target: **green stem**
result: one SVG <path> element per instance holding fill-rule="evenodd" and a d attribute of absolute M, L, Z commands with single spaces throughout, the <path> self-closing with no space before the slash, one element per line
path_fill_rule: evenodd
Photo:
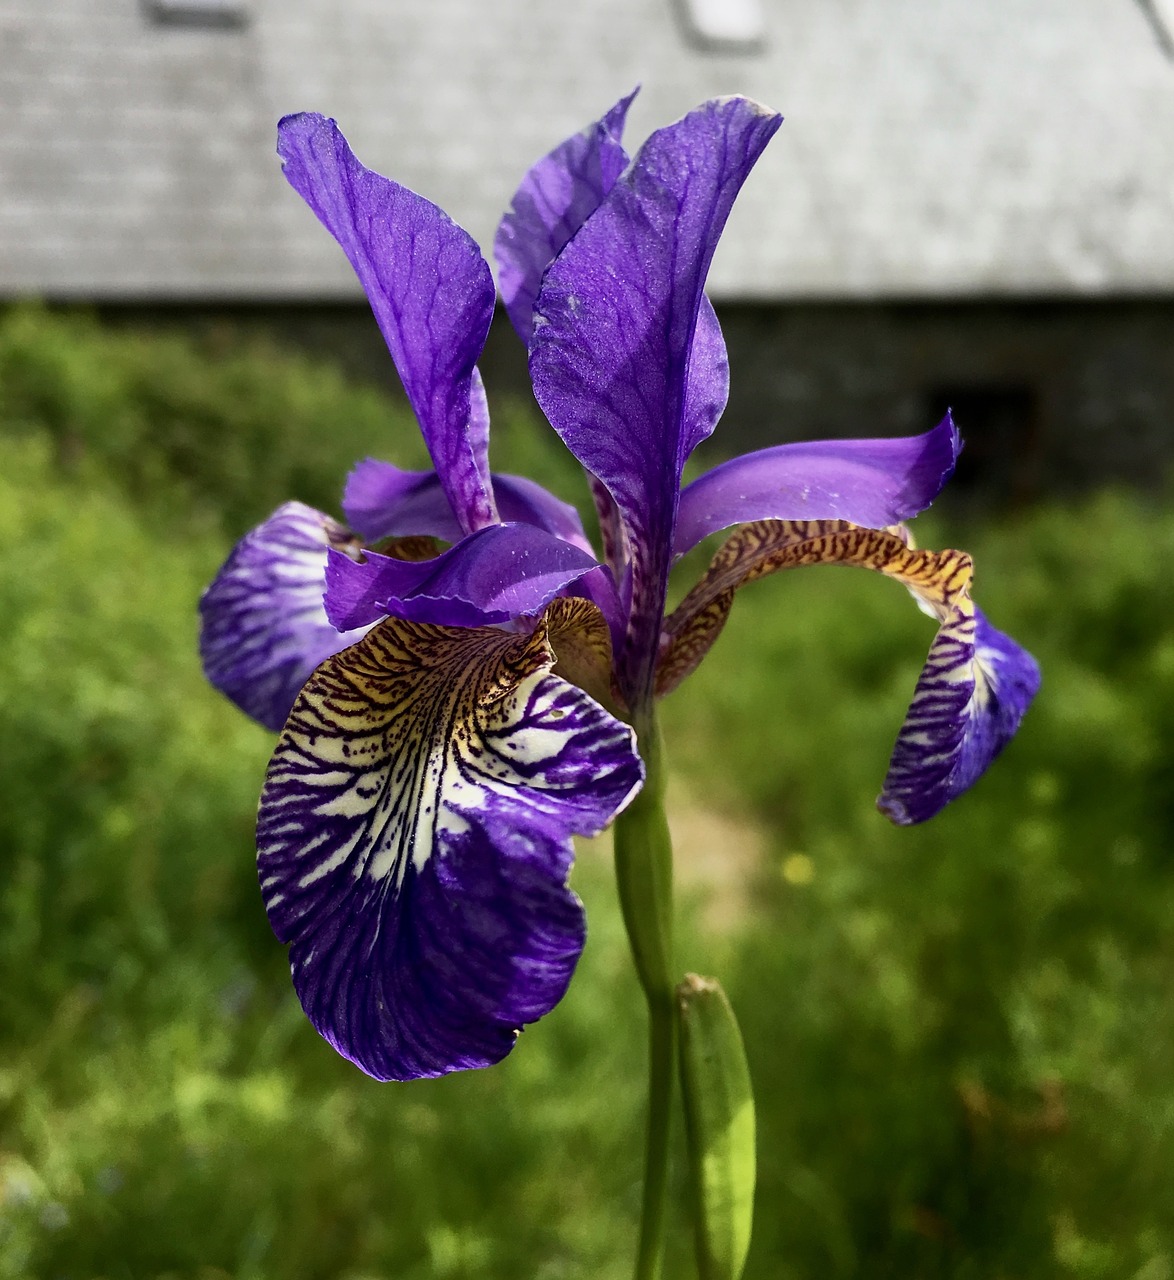
<path fill-rule="evenodd" d="M 669 1140 L 676 1068 L 677 1032 L 672 975 L 672 849 L 664 808 L 664 782 L 661 740 L 652 710 L 636 721 L 638 740 L 647 771 L 643 790 L 616 822 L 614 836 L 617 877 L 621 906 L 635 963 L 649 1009 L 649 1099 L 641 1221 L 635 1275 L 636 1280 L 655 1280 L 660 1274 L 664 1243 L 667 1200 Z"/>

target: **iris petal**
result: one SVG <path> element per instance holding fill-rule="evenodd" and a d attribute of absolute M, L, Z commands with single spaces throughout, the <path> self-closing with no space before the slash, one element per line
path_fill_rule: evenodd
<path fill-rule="evenodd" d="M 644 774 L 631 731 L 578 689 L 550 673 L 554 660 L 545 622 L 529 637 L 490 629 L 450 630 L 388 619 L 352 648 L 321 666 L 304 689 L 278 742 L 263 792 L 258 822 L 259 875 L 270 919 L 278 938 L 289 943 L 294 986 L 312 1023 L 338 1051 L 378 1079 L 406 1079 L 486 1065 L 507 1055 L 523 1025 L 548 1013 L 564 992 L 585 939 L 581 905 L 566 883 L 572 859 L 571 835 L 593 835 L 606 825 L 638 789 Z M 562 611 L 590 609 L 581 602 L 559 602 L 549 612 L 552 627 Z"/>
<path fill-rule="evenodd" d="M 627 527 L 633 551 L 633 614 L 627 652 L 618 655 L 625 684 L 640 698 L 648 686 L 670 560 L 679 483 L 687 446 L 687 375 L 706 275 L 719 236 L 739 188 L 781 120 L 745 99 L 726 99 L 707 104 L 649 138 L 632 165 L 548 269 L 539 294 L 530 356 L 535 394 L 553 426 L 586 469 L 608 486 Z"/>
<path fill-rule="evenodd" d="M 456 543 L 462 534 L 435 472 L 405 471 L 386 461 L 369 458 L 357 464 L 348 476 L 342 506 L 350 525 L 369 544 L 388 537 L 425 535 Z M 589 553 L 591 549 L 576 509 L 526 477 L 497 473 L 491 477 L 498 510 L 503 521 L 534 525 Z"/>
<path fill-rule="evenodd" d="M 576 508 L 556 497 L 536 482 L 527 477 L 495 472 L 493 482 L 496 500 L 503 521 L 529 524 L 546 531 L 587 553 L 594 555 L 582 525 L 582 520 Z"/>
<path fill-rule="evenodd" d="M 620 100 L 600 119 L 559 145 L 530 169 L 514 196 L 511 206 L 498 227 L 494 248 L 503 303 L 510 319 L 522 342 L 528 346 L 533 328 L 533 310 L 542 277 L 548 265 L 594 211 L 629 163 L 620 141 L 629 106 L 636 95 L 635 91 Z"/>
<path fill-rule="evenodd" d="M 431 560 L 411 562 L 368 552 L 359 563 L 344 554 L 332 553 L 327 561 L 325 604 L 328 618 L 341 630 L 369 624 L 386 614 L 449 626 L 474 626 L 501 623 L 518 616 L 537 614 L 560 592 L 598 567 L 591 554 L 541 529 L 525 524 L 504 524 L 484 528 Z"/>
<path fill-rule="evenodd" d="M 474 241 L 438 207 L 408 189 L 369 170 L 356 159 L 334 121 L 314 113 L 286 116 L 279 124 L 278 148 L 287 178 L 343 248 L 363 286 L 419 423 L 443 486 L 463 530 L 468 533 L 497 519 L 489 486 L 484 430 L 477 418 L 475 364 L 488 334 L 495 298 L 491 274 Z"/>
<path fill-rule="evenodd" d="M 729 361 L 723 334 L 716 314 L 708 298 L 703 295 L 697 317 L 697 326 L 692 345 L 688 367 L 684 419 L 683 462 L 700 442 L 711 435 L 726 406 L 729 392 Z"/>
<path fill-rule="evenodd" d="M 347 477 L 342 502 L 343 511 L 350 525 L 366 542 L 371 543 L 390 537 L 422 535 L 436 537 L 450 542 L 457 541 L 462 533 L 435 471 L 408 471 L 383 460 L 368 458 L 356 464 Z"/>
<path fill-rule="evenodd" d="M 908 825 L 924 821 L 975 783 L 1014 735 L 1040 684 L 1040 671 L 1033 657 L 987 621 L 966 595 L 955 604 L 935 638 L 893 753 L 878 808 L 897 825 Z"/>
<path fill-rule="evenodd" d="M 764 519 L 795 520 L 843 520 L 870 528 L 884 528 L 915 516 L 929 506 L 950 477 L 962 446 L 949 413 L 937 427 L 920 436 L 890 439 L 832 440 L 787 444 L 747 454 L 713 468 L 682 490 L 674 551 L 681 556 L 707 536 L 732 525 Z"/>
<path fill-rule="evenodd" d="M 299 691 L 317 664 L 363 636 L 365 627 L 340 633 L 328 621 L 323 604 L 328 547 L 337 547 L 344 560 L 355 553 L 349 533 L 329 517 L 300 503 L 292 502 L 282 506 L 260 526 L 244 536 L 201 598 L 200 654 L 208 680 L 248 714 L 273 731 L 280 729 Z"/>
<path fill-rule="evenodd" d="M 742 526 L 722 545 L 706 574 L 665 623 L 662 654 L 657 671 L 657 693 L 666 694 L 697 666 L 724 626 L 737 589 L 748 582 L 783 569 L 819 564 L 845 564 L 871 569 L 901 582 L 940 624 L 896 744 L 878 807 L 899 825 L 924 821 L 971 786 L 1009 742 L 1039 687 L 1039 670 L 1032 656 L 988 623 L 969 597 L 973 568 L 969 555 L 956 551 L 931 552 L 914 549 L 902 530 L 869 530 L 846 522 L 830 521 L 761 521 Z"/>

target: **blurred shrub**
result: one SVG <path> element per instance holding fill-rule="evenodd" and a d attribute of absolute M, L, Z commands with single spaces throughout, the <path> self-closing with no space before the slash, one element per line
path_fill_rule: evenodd
<path fill-rule="evenodd" d="M 0 417 L 7 431 L 43 431 L 54 441 L 61 464 L 69 469 L 85 460 L 102 464 L 140 501 L 203 500 L 236 536 L 291 496 L 329 511 L 337 511 L 343 480 L 353 463 L 368 454 L 387 455 L 402 466 L 424 466 L 423 444 L 408 411 L 374 390 L 350 385 L 334 367 L 278 350 L 252 336 L 228 357 L 210 358 L 192 337 L 106 329 L 86 314 L 19 306 L 0 315 Z"/>
<path fill-rule="evenodd" d="M 730 982 L 762 1098 L 760 1209 L 752 1258 L 762 1276 L 1174 1276 L 1174 1204 L 1158 1191 L 1174 1158 L 1174 706 L 1174 599 L 1167 584 L 1174 557 L 1174 514 L 1112 492 L 1075 509 L 1045 508 L 999 526 L 945 529 L 927 517 L 917 523 L 923 545 L 962 545 L 976 553 L 978 600 L 990 617 L 1031 647 L 1043 665 L 1044 687 L 1015 742 L 975 789 L 923 828 L 893 829 L 869 809 L 934 627 L 894 585 L 858 571 L 821 570 L 781 576 L 743 591 L 716 650 L 664 713 L 673 759 L 729 805 L 751 804 L 772 835 L 774 854 L 755 893 L 758 908 L 736 948 Z"/>
<path fill-rule="evenodd" d="M 384 457 L 407 469 L 430 466 L 417 425 L 405 401 L 347 381 L 334 366 L 280 349 L 251 333 L 233 347 L 230 328 L 218 336 L 215 353 L 190 335 L 104 328 L 86 313 L 20 305 L 0 312 L 0 423 L 9 434 L 43 434 L 53 441 L 59 463 L 66 472 L 87 462 L 103 467 L 137 501 L 163 507 L 201 507 L 235 537 L 290 497 L 337 514 L 346 473 L 363 456 Z M 587 495 L 578 466 L 560 443 L 535 430 L 535 415 L 510 398 L 494 400 L 493 468 L 533 476 L 570 501 L 581 504 Z"/>
<path fill-rule="evenodd" d="M 276 1277 L 526 1275 L 625 1274 L 639 1158 L 640 1071 L 626 1072 L 643 1042 L 638 1000 L 614 913 L 609 916 L 610 868 L 597 857 L 587 859 L 579 882 L 601 902 L 578 983 L 581 998 L 526 1035 L 528 1049 L 497 1070 L 411 1086 L 378 1087 L 336 1056 L 311 1030 L 292 995 L 284 954 L 265 923 L 253 865 L 253 813 L 272 740 L 205 685 L 195 656 L 195 598 L 226 548 L 220 535 L 175 537 L 128 510 L 114 483 L 87 465 L 62 477 L 47 439 L 0 437 L 0 742 L 0 1196 L 0 1276 L 231 1275 Z"/>

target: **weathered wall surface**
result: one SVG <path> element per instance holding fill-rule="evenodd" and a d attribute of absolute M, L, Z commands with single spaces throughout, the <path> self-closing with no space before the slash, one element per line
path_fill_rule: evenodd
<path fill-rule="evenodd" d="M 712 292 L 721 299 L 759 299 L 1153 294 L 1174 291 L 1174 68 L 1163 55 L 1138 5 L 1126 0 L 762 0 L 763 40 L 752 52 L 719 54 L 690 43 L 678 18 L 686 0 L 234 0 L 245 20 L 214 31 L 153 20 L 153 0 L 0 0 L 0 295 L 92 299 L 343 300 L 358 292 L 341 254 L 281 180 L 274 151 L 275 121 L 289 110 L 317 109 L 337 116 L 362 160 L 438 201 L 485 246 L 526 165 L 643 81 L 628 132 L 634 143 L 708 96 L 741 91 L 769 103 L 788 117 L 740 199 L 714 267 Z"/>
<path fill-rule="evenodd" d="M 777 438 L 851 434 L 902 434 L 926 428 L 950 405 L 967 442 L 957 478 L 1014 500 L 1114 479 L 1151 486 L 1174 478 L 1174 302 L 1026 303 L 723 308 L 722 317 L 734 367 L 729 417 L 738 433 L 758 444 Z"/>

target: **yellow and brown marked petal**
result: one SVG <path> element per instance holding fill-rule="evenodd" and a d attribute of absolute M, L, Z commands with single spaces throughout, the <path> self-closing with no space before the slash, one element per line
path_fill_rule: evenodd
<path fill-rule="evenodd" d="M 969 583 L 973 567 L 969 556 L 958 551 L 922 552 L 909 545 L 905 530 L 871 530 L 840 521 L 760 521 L 741 526 L 719 549 L 706 573 L 665 622 L 661 656 L 657 672 L 657 695 L 669 693 L 698 665 L 723 628 L 738 587 L 779 570 L 823 564 L 846 564 L 871 569 L 897 579 L 930 605 L 941 619 Z"/>
<path fill-rule="evenodd" d="M 551 603 L 544 615 L 548 642 L 556 657 L 554 673 L 582 689 L 612 712 L 627 711 L 614 681 L 611 635 L 603 613 L 593 602 L 579 598 L 562 598 Z"/>
<path fill-rule="evenodd" d="M 738 587 L 780 569 L 820 564 L 853 565 L 879 572 L 902 583 L 940 624 L 894 750 L 879 806 L 893 821 L 903 824 L 923 821 L 971 785 L 1012 737 L 1039 685 L 1039 669 L 1029 654 L 989 624 L 970 598 L 973 564 L 966 553 L 951 550 L 936 552 L 915 549 L 905 529 L 869 530 L 840 521 L 760 521 L 740 527 L 722 546 L 704 577 L 666 621 L 657 679 L 657 693 L 668 693 L 698 665 L 723 628 Z"/>
<path fill-rule="evenodd" d="M 488 628 L 448 628 L 389 619 L 314 673 L 295 704 L 269 767 L 258 820 L 259 873 L 270 920 L 279 938 L 289 943 L 294 985 L 313 1024 L 343 1054 L 376 1078 L 410 1078 L 492 1063 L 507 1054 L 522 1026 L 549 1011 L 565 991 L 583 942 L 582 908 L 567 886 L 572 834 L 593 834 L 604 827 L 638 789 L 643 775 L 632 733 L 580 690 L 555 675 L 547 628 L 564 625 L 560 600 L 529 636 Z"/>

